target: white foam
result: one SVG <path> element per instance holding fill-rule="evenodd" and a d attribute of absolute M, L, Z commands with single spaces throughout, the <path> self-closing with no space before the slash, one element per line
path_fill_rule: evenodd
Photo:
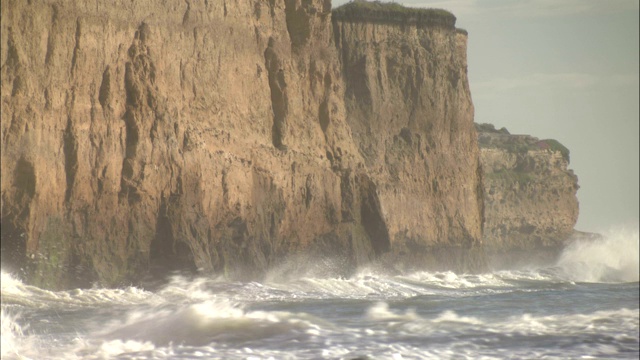
<path fill-rule="evenodd" d="M 435 323 L 454 323 L 465 324 L 480 325 L 485 323 L 479 319 L 475 317 L 463 316 L 458 315 L 455 311 L 447 310 L 442 313 L 436 318 L 432 321 Z"/>
<path fill-rule="evenodd" d="M 557 264 L 560 268 L 562 276 L 574 281 L 585 282 L 604 282 L 608 283 L 637 282 L 640 277 L 639 259 L 640 253 L 640 236 L 637 228 L 631 229 L 620 228 L 608 231 L 603 240 L 578 240 L 569 245 L 563 252 Z"/>
<path fill-rule="evenodd" d="M 130 339 L 141 342 L 150 342 L 156 345 L 164 346 L 170 344 L 200 346 L 206 345 L 215 339 L 223 341 L 248 341 L 272 337 L 277 335 L 308 336 L 318 336 L 324 331 L 326 322 L 304 313 L 294 313 L 282 311 L 246 311 L 242 305 L 228 300 L 216 299 L 198 303 L 173 307 L 154 307 L 130 312 L 124 321 L 117 321 L 101 326 L 105 329 L 97 335 L 105 340 Z"/>
<path fill-rule="evenodd" d="M 24 335 L 23 330 L 17 321 L 18 316 L 13 316 L 6 314 L 4 308 L 0 312 L 1 320 L 1 351 L 2 359 L 10 355 L 16 355 L 20 352 L 19 341 Z M 4 272 L 3 274 L 3 285 L 4 283 Z"/>
<path fill-rule="evenodd" d="M 198 301 L 204 301 L 216 295 L 211 289 L 214 285 L 221 283 L 220 279 L 214 279 L 202 277 L 192 279 L 188 279 L 182 276 L 173 276 L 167 284 L 163 288 L 158 291 L 158 295 L 171 302 Z"/>
<path fill-rule="evenodd" d="M 498 333 L 515 333 L 529 335 L 555 335 L 560 336 L 572 333 L 589 333 L 593 334 L 622 333 L 626 331 L 637 332 L 640 316 L 638 309 L 634 310 L 624 308 L 616 310 L 605 310 L 584 314 L 535 316 L 530 314 L 526 314 L 511 317 L 502 322 L 498 322 L 488 325 L 487 329 L 491 330 Z"/>
<path fill-rule="evenodd" d="M 302 278 L 289 282 L 270 282 L 265 284 L 268 290 L 273 294 L 273 290 L 283 291 L 282 295 L 289 296 L 293 298 L 321 298 L 325 299 L 332 298 L 365 299 L 386 298 L 405 298 L 418 295 L 422 295 L 433 292 L 416 285 L 405 282 L 398 278 L 367 272 L 360 272 L 349 278 L 340 278 L 336 277 L 332 278 Z"/>
<path fill-rule="evenodd" d="M 447 310 L 434 317 L 419 316 L 413 309 L 401 310 L 391 310 L 387 304 L 382 301 L 373 305 L 367 310 L 365 318 L 370 321 L 385 322 L 385 328 L 366 329 L 364 335 L 369 336 L 386 336 L 392 332 L 401 332 L 409 335 L 429 336 L 433 334 L 455 334 L 466 329 L 486 333 L 487 337 L 494 336 L 565 336 L 569 334 L 619 334 L 614 336 L 624 337 L 636 333 L 640 322 L 640 314 L 638 309 L 621 309 L 596 311 L 592 313 L 578 314 L 534 315 L 527 313 L 521 315 L 504 318 L 490 318 L 484 319 L 473 316 L 463 316 L 452 310 Z"/>
<path fill-rule="evenodd" d="M 22 292 L 21 288 L 23 285 L 21 281 L 15 278 L 9 273 L 1 269 L 1 289 L 3 294 L 8 293 L 12 293 L 17 294 Z"/>
<path fill-rule="evenodd" d="M 162 300 L 152 293 L 135 287 L 129 287 L 121 289 L 93 288 L 95 289 L 77 289 L 65 291 L 51 291 L 38 288 L 38 287 L 27 285 L 2 270 L 2 290 L 1 295 L 3 303 L 11 303 L 36 308 L 65 307 L 89 307 L 102 304 L 118 304 L 122 305 L 143 304 L 154 304 Z"/>
<path fill-rule="evenodd" d="M 100 345 L 99 351 L 96 352 L 95 356 L 98 358 L 112 358 L 121 354 L 126 353 L 132 352 L 151 351 L 156 347 L 150 342 L 142 342 L 131 340 L 121 341 L 123 340 L 113 340 L 105 342 Z"/>
<path fill-rule="evenodd" d="M 503 281 L 500 277 L 495 274 L 490 273 L 480 274 L 457 274 L 451 271 L 435 272 L 420 271 L 413 273 L 398 277 L 399 279 L 408 280 L 414 282 L 418 282 L 426 285 L 435 286 L 445 289 L 470 289 L 484 287 L 512 287 L 512 285 Z"/>
<path fill-rule="evenodd" d="M 421 318 L 416 314 L 414 309 L 407 309 L 404 314 L 391 311 L 388 304 L 384 302 L 379 302 L 367 309 L 366 318 L 370 320 L 381 321 L 387 321 L 391 320 L 398 321 L 412 321 Z"/>

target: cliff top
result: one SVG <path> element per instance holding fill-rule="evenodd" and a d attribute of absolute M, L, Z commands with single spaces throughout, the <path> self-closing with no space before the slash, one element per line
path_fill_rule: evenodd
<path fill-rule="evenodd" d="M 491 124 L 480 124 L 476 123 L 475 126 L 478 133 L 478 141 L 481 148 L 497 148 L 504 149 L 510 152 L 517 153 L 521 153 L 530 150 L 544 150 L 559 151 L 567 162 L 569 162 L 570 156 L 569 149 L 556 140 L 552 139 L 547 139 L 541 140 L 535 137 L 528 135 L 518 135 L 512 134 L 504 127 L 498 130 Z"/>
<path fill-rule="evenodd" d="M 439 9 L 412 8 L 406 7 L 396 3 L 385 3 L 378 1 L 355 0 L 334 9 L 332 12 L 333 19 L 340 21 L 355 22 L 370 22 L 421 25 L 430 26 L 441 26 L 449 28 L 455 28 L 456 17 L 451 13 L 445 10 Z M 460 32 L 466 33 L 466 31 L 459 29 Z"/>

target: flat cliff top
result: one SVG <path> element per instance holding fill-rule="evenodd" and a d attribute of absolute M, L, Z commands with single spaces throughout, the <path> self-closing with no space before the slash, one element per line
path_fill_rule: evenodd
<path fill-rule="evenodd" d="M 361 0 L 356 0 L 335 8 L 332 12 L 333 19 L 340 21 L 355 22 L 368 22 L 417 25 L 430 26 L 441 26 L 455 29 L 456 16 L 446 10 L 438 9 L 411 8 L 395 3 L 384 3 L 377 1 L 370 2 Z M 460 29 L 458 30 L 464 32 L 464 30 Z"/>
<path fill-rule="evenodd" d="M 505 128 L 497 129 L 491 124 L 474 124 L 478 133 L 479 146 L 482 148 L 499 148 L 514 153 L 521 153 L 530 150 L 544 150 L 559 151 L 568 162 L 570 154 L 569 149 L 556 140 L 552 139 L 547 139 L 541 140 L 538 138 L 528 135 L 518 135 L 512 134 Z"/>

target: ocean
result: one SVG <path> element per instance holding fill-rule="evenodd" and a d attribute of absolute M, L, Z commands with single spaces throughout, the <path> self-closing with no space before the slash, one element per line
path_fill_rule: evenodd
<path fill-rule="evenodd" d="M 233 282 L 220 278 L 174 275 L 163 284 L 149 288 L 129 287 L 115 289 L 95 288 L 53 292 L 24 284 L 11 274 L 2 270 L 2 359 L 639 359 L 639 305 L 638 230 L 609 233 L 604 240 L 575 242 L 564 251 L 557 262 L 551 266 L 496 270 L 481 274 L 456 274 L 452 272 L 419 272 L 386 275 L 383 271 L 364 268 L 348 278 L 322 273 L 327 267 L 309 263 L 288 265 L 287 271 L 275 269 L 260 282 Z"/>

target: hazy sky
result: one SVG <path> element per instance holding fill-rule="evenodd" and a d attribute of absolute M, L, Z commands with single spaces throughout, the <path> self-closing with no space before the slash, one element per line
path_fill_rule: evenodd
<path fill-rule="evenodd" d="M 557 139 L 571 150 L 571 167 L 579 178 L 580 217 L 576 226 L 577 230 L 603 232 L 617 225 L 637 225 L 639 216 L 639 118 L 639 0 L 397 0 L 406 6 L 447 9 L 457 16 L 457 26 L 469 31 L 468 56 L 470 85 L 475 109 L 475 121 L 505 127 L 513 134 L 528 134 L 541 138 Z M 344 4 L 347 0 L 333 0 L 334 7 Z"/>

